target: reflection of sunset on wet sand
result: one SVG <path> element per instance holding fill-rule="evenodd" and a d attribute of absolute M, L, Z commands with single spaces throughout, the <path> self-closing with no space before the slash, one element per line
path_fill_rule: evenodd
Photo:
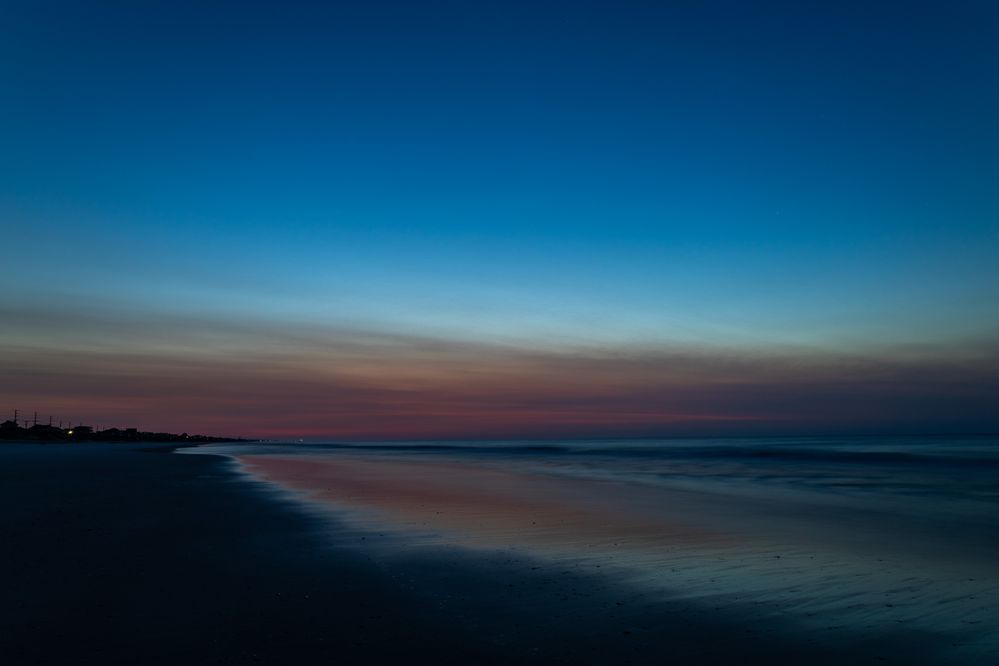
<path fill-rule="evenodd" d="M 638 512 L 623 499 L 613 496 L 622 489 L 616 484 L 604 484 L 594 496 L 592 486 L 556 476 L 518 473 L 485 466 L 455 462 L 398 461 L 342 456 L 245 456 L 239 457 L 250 472 L 307 494 L 310 498 L 331 504 L 347 512 L 356 511 L 395 527 L 419 532 L 444 531 L 439 538 L 464 544 L 488 547 L 516 546 L 594 548 L 625 545 L 636 548 L 668 547 L 683 544 L 706 545 L 724 540 L 721 534 L 670 518 L 668 510 L 656 515 Z"/>

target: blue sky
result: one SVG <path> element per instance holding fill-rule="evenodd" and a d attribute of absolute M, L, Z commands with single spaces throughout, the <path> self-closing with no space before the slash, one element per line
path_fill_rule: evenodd
<path fill-rule="evenodd" d="M 568 3 L 112 3 L 10 2 L 0 35 L 0 218 L 8 250 L 0 284 L 7 309 L 102 309 L 130 317 L 177 315 L 300 325 L 317 324 L 531 347 L 710 345 L 738 352 L 801 346 L 825 352 L 886 353 L 915 343 L 949 349 L 995 341 L 999 323 L 999 59 L 999 11 L 994 3 L 842 3 L 824 9 L 796 3 Z"/>

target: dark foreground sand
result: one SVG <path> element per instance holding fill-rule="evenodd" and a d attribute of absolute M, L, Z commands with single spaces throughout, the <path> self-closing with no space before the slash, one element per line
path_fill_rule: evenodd
<path fill-rule="evenodd" d="M 230 459 L 205 455 L 174 455 L 170 446 L 5 444 L 0 447 L 0 658 L 4 664 L 199 664 L 428 662 L 433 663 L 746 663 L 771 664 L 832 663 L 948 664 L 947 646 L 930 637 L 915 643 L 910 635 L 880 636 L 874 645 L 858 639 L 841 648 L 794 626 L 766 626 L 725 609 L 702 609 L 681 600 L 653 599 L 592 574 L 560 569 L 521 556 L 443 549 L 373 555 L 354 529 L 330 530 L 330 522 L 238 475 Z"/>

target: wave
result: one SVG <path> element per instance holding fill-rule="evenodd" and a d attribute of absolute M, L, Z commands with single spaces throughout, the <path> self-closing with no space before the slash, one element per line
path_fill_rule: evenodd
<path fill-rule="evenodd" d="M 816 447 L 783 443 L 767 445 L 752 444 L 724 445 L 713 443 L 698 445 L 679 445 L 675 442 L 612 445 L 590 442 L 467 442 L 461 443 L 425 442 L 390 442 L 372 443 L 325 442 L 290 445 L 298 449 L 308 451 L 323 450 L 377 453 L 444 454 L 487 456 L 548 456 L 565 457 L 672 460 L 686 460 L 771 461 L 775 462 L 882 465 L 974 467 L 999 468 L 999 446 L 990 446 L 979 452 L 987 455 L 970 455 L 966 448 L 950 453 L 944 445 L 933 448 L 932 452 L 888 450 L 873 444 L 859 444 L 854 443 Z"/>

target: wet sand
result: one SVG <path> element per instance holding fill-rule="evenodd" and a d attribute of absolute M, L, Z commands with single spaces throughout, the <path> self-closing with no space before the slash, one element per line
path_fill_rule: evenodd
<path fill-rule="evenodd" d="M 486 540 L 470 547 L 452 539 L 411 539 L 406 530 L 390 531 L 374 500 L 385 491 L 358 479 L 349 493 L 367 498 L 352 515 L 337 515 L 266 483 L 253 481 L 229 458 L 213 455 L 178 455 L 166 446 L 8 444 L 0 447 L 0 570 L 4 594 L 0 622 L 0 651 L 6 664 L 178 664 L 433 662 L 438 663 L 844 663 L 946 663 L 954 653 L 948 637 L 891 628 L 870 635 L 834 629 L 835 639 L 738 603 L 712 609 L 678 591 L 672 596 L 604 572 L 591 561 L 556 559 Z M 696 540 L 714 537 L 678 522 L 674 535 Z M 455 524 L 427 526 L 434 530 L 475 532 L 466 515 Z M 580 523 L 580 539 L 591 538 L 585 515 L 547 518 Z M 495 500 L 480 477 L 485 497 L 472 504 L 474 514 Z M 466 507 L 466 499 L 445 497 L 433 500 Z M 402 505 L 411 503 L 419 488 L 402 493 Z"/>
<path fill-rule="evenodd" d="M 880 516 L 838 525 L 849 512 L 799 503 L 789 508 L 771 500 L 562 474 L 566 466 L 471 456 L 357 454 L 341 451 L 317 455 L 238 455 L 244 472 L 284 489 L 322 515 L 364 531 L 376 530 L 393 536 L 389 549 L 418 552 L 449 547 L 486 557 L 501 553 L 534 558 L 536 569 L 566 567 L 595 574 L 592 584 L 648 603 L 684 603 L 688 615 L 709 613 L 746 633 L 778 634 L 829 651 L 853 650 L 882 662 L 905 653 L 910 661 L 942 647 L 941 659 L 959 663 L 995 663 L 998 587 L 990 549 L 961 544 L 963 558 L 953 561 L 956 533 L 950 529 L 950 548 L 935 553 L 940 534 L 918 530 L 900 520 L 887 527 Z"/>

